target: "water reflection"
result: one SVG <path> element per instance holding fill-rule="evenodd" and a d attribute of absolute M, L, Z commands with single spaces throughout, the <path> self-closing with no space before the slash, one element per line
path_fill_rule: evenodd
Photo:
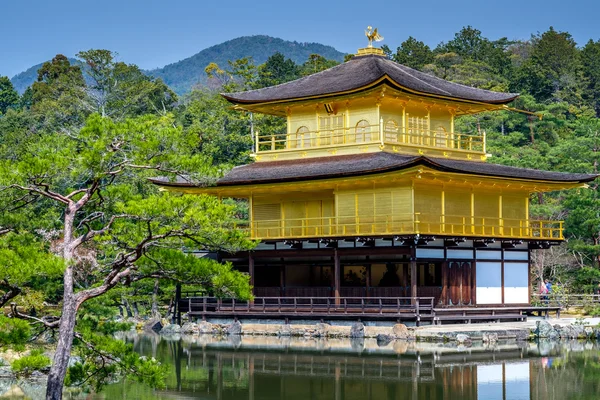
<path fill-rule="evenodd" d="M 307 399 L 366 400 L 376 399 L 451 400 L 456 399 L 477 400 L 598 399 L 600 385 L 596 371 L 600 371 L 599 350 L 591 343 L 570 342 L 566 346 L 548 342 L 530 344 L 500 343 L 493 348 L 478 347 L 458 349 L 452 345 L 402 342 L 393 342 L 383 347 L 368 339 L 360 341 L 238 337 L 234 339 L 175 337 L 168 341 L 156 336 L 143 336 L 133 335 L 128 338 L 140 353 L 157 358 L 174 366 L 167 382 L 167 391 L 153 392 L 136 384 L 124 383 L 110 386 L 97 398 L 156 399 L 270 399 L 303 400 Z"/>

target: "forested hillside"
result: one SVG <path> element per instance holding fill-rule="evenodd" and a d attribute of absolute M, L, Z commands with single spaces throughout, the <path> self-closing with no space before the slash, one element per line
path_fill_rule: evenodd
<path fill-rule="evenodd" d="M 169 300 L 175 281 L 202 286 L 207 293 L 247 298 L 250 293 L 248 277 L 210 260 L 186 255 L 181 249 L 200 248 L 231 251 L 246 250 L 254 246 L 236 226 L 247 217 L 247 204 L 233 201 L 222 203 L 211 197 L 169 195 L 148 184 L 147 178 L 159 175 L 207 184 L 233 166 L 250 162 L 251 126 L 265 134 L 285 131 L 285 120 L 235 111 L 218 93 L 253 89 L 277 84 L 320 71 L 341 62 L 339 52 L 312 54 L 325 48 L 286 42 L 296 58 L 276 51 L 277 39 L 258 37 L 265 41 L 249 52 L 225 52 L 229 45 L 211 49 L 201 57 L 184 60 L 190 67 L 180 70 L 174 65 L 155 73 L 168 81 L 146 74 L 136 66 L 117 61 L 110 50 L 92 50 L 80 52 L 75 63 L 60 54 L 42 65 L 33 84 L 19 95 L 8 77 L 0 77 L 0 266 L 0 307 L 14 302 L 22 318 L 36 318 L 35 330 L 58 328 L 67 342 L 59 342 L 60 365 L 53 366 L 51 390 L 66 373 L 69 348 L 77 320 L 80 339 L 109 346 L 95 335 L 100 316 L 111 315 L 117 305 L 126 315 L 138 313 L 138 303 L 151 302 L 150 312 L 156 317 L 159 302 Z M 544 117 L 506 111 L 467 116 L 457 121 L 457 132 L 487 132 L 491 162 L 548 170 L 597 173 L 600 147 L 600 40 L 577 45 L 568 32 L 559 32 L 551 28 L 526 40 L 490 39 L 468 26 L 433 49 L 414 37 L 383 48 L 390 59 L 448 80 L 479 88 L 522 93 L 512 106 Z M 545 277 L 561 283 L 562 291 L 590 292 L 600 281 L 600 191 L 596 181 L 585 189 L 537 195 L 531 198 L 531 217 L 542 220 L 565 220 L 567 242 L 536 255 L 532 261 L 535 287 Z M 75 366 L 69 381 L 98 385 L 119 375 L 134 374 L 155 384 L 160 381 L 160 370 L 149 361 L 127 358 L 132 364 L 103 375 L 94 373 L 98 357 L 78 340 L 83 363 Z M 195 83 L 204 74 L 207 83 L 180 97 L 175 92 Z M 64 304 L 60 312 L 46 304 Z M 238 48 L 250 47 L 242 41 Z"/>
<path fill-rule="evenodd" d="M 296 63 L 302 63 L 312 54 L 318 54 L 326 58 L 341 62 L 344 58 L 344 54 L 336 50 L 332 47 L 316 43 L 301 43 L 288 41 L 263 35 L 257 35 L 237 38 L 208 48 L 188 58 L 155 70 L 148 71 L 149 75 L 160 78 L 178 94 L 188 93 L 195 85 L 206 83 L 206 76 L 204 70 L 210 62 L 214 62 L 224 66 L 228 60 L 234 60 L 246 57 L 251 57 L 257 65 L 265 62 L 270 56 L 279 52 Z"/>
<path fill-rule="evenodd" d="M 256 35 L 237 38 L 209 47 L 190 57 L 156 69 L 144 72 L 145 74 L 162 79 L 172 90 L 181 95 L 190 92 L 194 86 L 206 84 L 207 77 L 204 69 L 212 62 L 225 65 L 227 61 L 247 57 L 251 57 L 257 65 L 266 62 L 267 58 L 276 53 L 280 53 L 297 63 L 302 63 L 312 54 L 318 54 L 326 58 L 341 62 L 344 58 L 344 54 L 331 47 L 317 43 L 302 43 L 288 41 L 263 35 Z M 37 72 L 43 63 L 31 67 L 25 71 L 14 76 L 11 80 L 18 93 L 22 94 L 37 78 Z M 86 67 L 73 58 L 69 58 L 69 62 Z"/>

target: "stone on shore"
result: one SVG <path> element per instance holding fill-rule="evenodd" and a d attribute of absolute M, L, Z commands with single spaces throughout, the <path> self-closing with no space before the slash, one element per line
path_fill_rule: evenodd
<path fill-rule="evenodd" d="M 201 321 L 197 326 L 199 335 L 200 334 L 213 334 L 215 331 L 215 327 L 210 323 L 206 321 Z"/>
<path fill-rule="evenodd" d="M 166 335 L 175 334 L 181 333 L 181 326 L 177 324 L 167 324 L 160 330 L 160 334 L 162 335 Z"/>
<path fill-rule="evenodd" d="M 162 322 L 158 319 L 153 319 L 155 320 L 151 320 L 144 324 L 143 329 L 145 331 L 154 332 L 159 333 L 163 327 Z"/>
<path fill-rule="evenodd" d="M 548 321 L 543 320 L 541 321 L 537 321 L 536 325 L 537 325 L 535 336 L 539 338 L 548 338 L 555 337 L 559 334 L 556 330 Z"/>
<path fill-rule="evenodd" d="M 470 336 L 469 336 L 465 334 L 457 334 L 456 336 L 456 340 L 459 345 L 463 345 L 468 346 L 472 344 L 472 340 L 471 340 Z"/>
<path fill-rule="evenodd" d="M 358 322 L 356 323 L 355 323 L 351 326 L 350 331 L 349 337 L 352 338 L 364 338 L 365 336 L 365 328 L 363 323 L 359 322 Z"/>
<path fill-rule="evenodd" d="M 242 333 L 242 325 L 239 321 L 235 321 L 228 325 L 226 329 L 226 333 L 229 335 L 241 335 Z"/>
<path fill-rule="evenodd" d="M 181 333 L 186 334 L 195 334 L 199 333 L 199 331 L 198 324 L 191 322 L 185 322 L 181 327 Z"/>
<path fill-rule="evenodd" d="M 395 324 L 392 329 L 392 333 L 395 339 L 407 340 L 411 340 L 415 338 L 414 330 L 413 329 L 409 329 L 406 325 L 402 324 Z"/>
<path fill-rule="evenodd" d="M 377 344 L 380 347 L 384 347 L 390 344 L 394 339 L 394 337 L 390 335 L 383 334 L 379 334 L 376 336 Z"/>
<path fill-rule="evenodd" d="M 483 343 L 490 344 L 494 344 L 498 342 L 498 334 L 495 332 L 484 332 L 482 336 L 482 339 Z"/>
<path fill-rule="evenodd" d="M 317 337 L 323 337 L 321 338 L 327 337 L 329 329 L 330 329 L 330 325 L 326 323 L 317 323 L 315 329 L 314 336 Z"/>

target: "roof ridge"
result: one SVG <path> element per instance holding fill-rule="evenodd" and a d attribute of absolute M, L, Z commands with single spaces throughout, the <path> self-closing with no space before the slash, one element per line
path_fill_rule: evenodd
<path fill-rule="evenodd" d="M 256 89 L 248 90 L 239 92 L 221 93 L 220 94 L 225 97 L 235 95 L 241 94 L 245 94 L 262 91 L 266 89 L 271 89 L 275 88 L 295 82 L 307 80 L 310 78 L 316 77 L 322 75 L 323 73 L 332 71 L 344 65 L 347 62 L 343 62 L 339 64 L 325 70 L 316 73 L 301 77 L 297 79 L 291 81 L 283 82 L 279 84 Z"/>
<path fill-rule="evenodd" d="M 467 85 L 456 82 L 443 79 L 439 77 L 407 66 L 393 61 L 388 59 L 385 60 L 389 61 L 397 66 L 401 67 L 408 70 L 417 72 L 417 73 L 426 75 L 431 78 L 438 81 L 442 82 L 451 83 L 454 85 L 463 87 L 469 89 L 473 89 L 487 92 L 496 94 L 500 94 L 519 95 L 519 93 L 505 92 L 498 92 L 490 90 Z M 421 82 L 428 83 L 412 74 L 408 74 Z M 431 85 L 429 86 L 436 87 Z"/>
<path fill-rule="evenodd" d="M 415 71 L 417 71 L 411 68 L 395 62 L 394 61 L 385 59 L 385 61 L 388 61 L 394 67 L 398 69 L 403 73 L 413 78 L 434 89 L 437 90 L 441 91 L 449 95 L 451 95 L 451 93 L 445 90 L 435 86 L 412 74 L 405 70 L 403 69 L 406 68 Z"/>

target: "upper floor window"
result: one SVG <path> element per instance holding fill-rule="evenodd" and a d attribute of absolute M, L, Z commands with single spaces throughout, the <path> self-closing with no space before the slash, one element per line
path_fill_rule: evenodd
<path fill-rule="evenodd" d="M 398 128 L 398 124 L 395 120 L 391 119 L 388 119 L 384 126 L 385 139 L 387 142 L 391 142 L 394 143 L 399 141 L 398 134 L 399 130 Z"/>
<path fill-rule="evenodd" d="M 357 143 L 366 142 L 371 142 L 371 127 L 368 121 L 363 119 L 358 122 L 355 127 L 355 133 L 356 141 Z"/>
<path fill-rule="evenodd" d="M 319 117 L 319 133 L 320 145 L 340 144 L 343 143 L 344 125 L 344 119 L 343 114 L 335 115 L 325 116 Z"/>
<path fill-rule="evenodd" d="M 288 147 L 294 149 L 294 148 L 311 147 L 311 141 L 309 129 L 305 126 L 302 126 L 297 129 L 296 133 L 289 135 L 288 143 Z"/>

